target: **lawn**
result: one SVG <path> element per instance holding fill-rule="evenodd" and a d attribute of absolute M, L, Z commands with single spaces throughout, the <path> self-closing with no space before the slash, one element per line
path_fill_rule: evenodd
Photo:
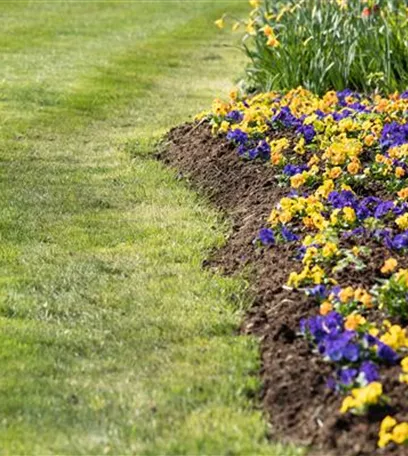
<path fill-rule="evenodd" d="M 1 2 L 0 50 L 2 63 L 0 83 L 0 249 L 1 253 L 0 350 L 2 376 L 0 386 L 0 454 L 192 454 L 297 454 L 297 450 L 268 444 L 266 423 L 253 397 L 258 388 L 258 344 L 252 339 L 235 335 L 244 310 L 249 304 L 243 279 L 224 278 L 202 270 L 201 265 L 209 250 L 223 243 L 228 227 L 214 210 L 176 178 L 176 174 L 150 158 L 154 141 L 168 129 L 207 106 L 213 97 L 226 92 L 242 66 L 241 54 L 231 46 L 235 38 L 217 32 L 212 24 L 226 8 L 237 13 L 248 11 L 246 2 L 155 1 L 145 2 Z"/>

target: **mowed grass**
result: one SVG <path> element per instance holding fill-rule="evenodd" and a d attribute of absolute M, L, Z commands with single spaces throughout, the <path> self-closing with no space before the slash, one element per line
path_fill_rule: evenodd
<path fill-rule="evenodd" d="M 227 227 L 220 222 L 219 215 L 176 179 L 175 173 L 149 157 L 153 142 L 169 128 L 209 105 L 214 96 L 226 93 L 243 62 L 229 35 L 219 34 L 211 24 L 226 9 L 237 14 L 247 11 L 246 2 L 155 1 L 147 2 L 0 2 L 0 48 L 1 56 L 0 105 L 0 454 L 254 454 L 293 455 L 301 450 L 267 443 L 265 421 L 257 405 L 259 356 L 256 341 L 236 334 L 246 305 L 244 281 L 214 275 L 200 267 L 209 250 L 224 242 Z"/>

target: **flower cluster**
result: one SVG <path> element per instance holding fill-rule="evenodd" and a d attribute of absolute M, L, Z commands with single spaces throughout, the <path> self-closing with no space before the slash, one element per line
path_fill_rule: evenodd
<path fill-rule="evenodd" d="M 381 424 L 379 435 L 378 447 L 383 448 L 389 443 L 393 442 L 400 445 L 408 442 L 408 423 L 406 422 L 397 423 L 395 419 L 389 416 L 384 418 Z"/>
<path fill-rule="evenodd" d="M 380 372 L 388 366 L 398 364 L 402 358 L 400 381 L 408 384 L 408 338 L 406 330 L 401 324 L 408 318 L 408 261 L 405 257 L 408 247 L 408 93 L 394 94 L 386 98 L 379 96 L 365 97 L 349 90 L 331 91 L 320 97 L 302 88 L 283 94 L 276 92 L 261 93 L 251 97 L 241 97 L 235 89 L 227 102 L 215 100 L 211 112 L 201 115 L 209 118 L 214 133 L 223 135 L 236 146 L 238 154 L 246 160 L 266 160 L 274 169 L 278 185 L 286 187 L 288 192 L 271 211 L 268 223 L 257 235 L 261 246 L 277 246 L 283 243 L 294 243 L 298 268 L 289 272 L 287 286 L 305 293 L 318 304 L 319 315 L 302 320 L 300 330 L 314 348 L 317 354 L 334 365 L 334 374 L 327 383 L 340 394 L 350 393 L 343 401 L 341 412 L 361 413 L 384 403 Z M 395 426 L 396 436 L 388 430 L 380 433 L 381 446 L 386 442 L 403 443 L 401 423 Z M 360 279 L 353 279 L 360 272 Z M 396 320 L 393 325 L 388 318 Z"/>

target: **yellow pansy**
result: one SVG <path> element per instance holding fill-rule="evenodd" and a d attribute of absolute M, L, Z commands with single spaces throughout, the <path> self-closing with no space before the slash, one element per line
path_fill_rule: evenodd
<path fill-rule="evenodd" d="M 354 175 L 358 173 L 361 167 L 361 166 L 358 160 L 355 160 L 353 161 L 347 165 L 347 170 L 350 174 Z"/>
<path fill-rule="evenodd" d="M 350 286 L 340 290 L 339 294 L 339 298 L 342 303 L 346 303 L 351 299 L 354 297 L 354 289 Z"/>
<path fill-rule="evenodd" d="M 345 324 L 345 329 L 350 330 L 354 330 L 358 328 L 358 326 L 362 325 L 362 324 L 366 323 L 366 319 L 360 315 L 358 314 L 351 314 L 346 317 Z"/>
<path fill-rule="evenodd" d="M 335 179 L 339 177 L 342 173 L 342 169 L 341 168 L 337 166 L 338 167 L 334 167 L 328 170 L 327 174 L 330 179 Z"/>
<path fill-rule="evenodd" d="M 329 301 L 325 301 L 320 305 L 320 309 L 319 310 L 321 315 L 326 315 L 333 310 L 333 306 Z"/>
<path fill-rule="evenodd" d="M 381 397 L 383 391 L 381 383 L 377 382 L 373 382 L 364 387 L 351 389 L 351 396 L 347 396 L 343 401 L 341 406 L 340 413 L 346 413 L 349 409 L 354 409 L 358 410 L 378 403 Z"/>
<path fill-rule="evenodd" d="M 384 335 L 380 339 L 382 342 L 388 345 L 395 350 L 399 350 L 399 349 L 404 347 L 408 347 L 408 339 L 406 334 L 406 330 L 402 328 L 398 325 L 392 325 Z"/>
<path fill-rule="evenodd" d="M 401 177 L 405 176 L 406 173 L 405 172 L 404 168 L 403 168 L 399 166 L 398 165 L 395 169 L 395 175 L 397 178 L 401 178 Z"/>
<path fill-rule="evenodd" d="M 401 444 L 405 443 L 408 439 L 408 423 L 404 422 L 399 424 L 398 424 L 393 428 L 392 433 L 392 439 L 395 443 L 400 444 Z"/>
<path fill-rule="evenodd" d="M 395 222 L 397 225 L 401 230 L 405 230 L 408 229 L 408 213 L 405 213 L 405 214 L 397 218 L 396 218 Z"/>
<path fill-rule="evenodd" d="M 373 144 L 375 140 L 375 137 L 371 134 L 370 134 L 364 137 L 364 144 L 369 147 L 371 147 Z"/>
<path fill-rule="evenodd" d="M 290 180 L 291 186 L 294 188 L 298 188 L 303 185 L 306 181 L 306 178 L 304 174 L 302 172 L 301 174 L 297 174 L 291 177 Z"/>
<path fill-rule="evenodd" d="M 397 260 L 393 258 L 388 258 L 390 259 L 385 260 L 384 264 L 381 269 L 381 273 L 386 274 L 394 271 L 396 268 L 398 264 L 398 262 Z"/>
<path fill-rule="evenodd" d="M 353 223 L 356 219 L 356 215 L 354 209 L 350 207 L 345 207 L 344 206 L 343 211 L 344 220 L 350 223 Z"/>
<path fill-rule="evenodd" d="M 400 190 L 397 194 L 400 198 L 405 199 L 407 199 L 408 197 L 408 188 L 404 188 Z"/>
<path fill-rule="evenodd" d="M 338 248 L 336 244 L 332 242 L 327 242 L 323 247 L 322 251 L 322 255 L 327 258 L 329 258 L 337 254 L 339 249 Z"/>

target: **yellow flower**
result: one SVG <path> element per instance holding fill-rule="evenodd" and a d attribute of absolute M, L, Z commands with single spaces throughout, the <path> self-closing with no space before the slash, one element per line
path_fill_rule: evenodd
<path fill-rule="evenodd" d="M 385 320 L 384 319 L 383 324 L 384 327 L 389 329 L 392 325 L 390 321 L 389 320 Z"/>
<path fill-rule="evenodd" d="M 315 226 L 311 217 L 304 217 L 302 220 L 303 225 L 309 229 L 313 229 Z"/>
<path fill-rule="evenodd" d="M 319 186 L 315 193 L 316 197 L 321 196 L 325 198 L 327 198 L 330 193 L 334 190 L 334 184 L 333 180 L 329 179 L 327 180 L 325 180 L 321 186 Z"/>
<path fill-rule="evenodd" d="M 342 170 L 339 166 L 332 168 L 328 171 L 328 177 L 332 179 L 336 179 L 337 178 L 341 175 L 342 171 Z"/>
<path fill-rule="evenodd" d="M 275 209 L 274 208 L 271 212 L 270 217 L 269 215 L 268 221 L 272 226 L 276 226 L 279 222 L 279 211 L 278 211 Z"/>
<path fill-rule="evenodd" d="M 372 298 L 367 292 L 361 299 L 360 301 L 365 307 L 370 308 L 371 308 L 373 304 L 372 303 Z"/>
<path fill-rule="evenodd" d="M 340 209 L 334 209 L 331 214 L 330 217 L 330 221 L 333 226 L 335 226 L 338 222 L 338 214 L 340 213 Z"/>
<path fill-rule="evenodd" d="M 366 308 L 372 307 L 372 298 L 370 294 L 365 290 L 362 288 L 358 288 L 355 290 L 354 299 L 357 301 L 362 303 Z"/>
<path fill-rule="evenodd" d="M 275 36 L 270 36 L 267 41 L 267 46 L 274 47 L 278 47 L 280 46 L 280 42 L 278 40 Z"/>
<path fill-rule="evenodd" d="M 406 357 L 402 359 L 401 364 L 402 369 L 404 373 L 408 373 L 408 357 Z"/>
<path fill-rule="evenodd" d="M 337 253 L 338 253 L 338 248 L 336 244 L 332 242 L 327 242 L 324 246 L 322 250 L 322 253 L 324 257 L 329 258 L 333 256 Z"/>
<path fill-rule="evenodd" d="M 408 213 L 407 213 L 403 215 L 397 218 L 396 218 L 395 222 L 398 226 L 400 229 L 404 230 L 408 229 Z"/>
<path fill-rule="evenodd" d="M 256 33 L 255 26 L 254 28 L 254 23 L 251 21 L 249 21 L 246 25 L 246 32 L 250 35 L 255 35 Z"/>
<path fill-rule="evenodd" d="M 354 209 L 350 207 L 344 207 L 343 210 L 344 218 L 346 222 L 353 223 L 356 219 L 356 215 Z"/>
<path fill-rule="evenodd" d="M 401 167 L 396 167 L 395 172 L 395 176 L 398 178 L 400 178 L 404 176 L 405 174 L 405 170 Z"/>
<path fill-rule="evenodd" d="M 389 432 L 397 423 L 397 421 L 393 418 L 391 416 L 387 416 L 382 420 L 380 428 L 380 432 Z"/>
<path fill-rule="evenodd" d="M 376 162 L 379 163 L 385 163 L 383 162 L 387 159 L 386 158 L 385 156 L 380 154 L 376 154 L 375 159 Z"/>
<path fill-rule="evenodd" d="M 342 133 L 343 132 L 349 131 L 354 129 L 354 124 L 353 120 L 349 117 L 343 119 L 338 123 L 339 129 Z"/>
<path fill-rule="evenodd" d="M 305 140 L 303 136 L 299 139 L 299 140 L 294 148 L 294 151 L 300 155 L 303 155 L 305 152 Z M 311 164 L 308 165 L 311 166 Z"/>
<path fill-rule="evenodd" d="M 293 217 L 291 213 L 288 211 L 283 211 L 279 216 L 279 221 L 284 224 L 285 224 L 291 221 Z"/>
<path fill-rule="evenodd" d="M 228 104 L 224 103 L 223 101 L 219 99 L 215 99 L 212 104 L 212 111 L 217 115 L 218 115 L 222 116 L 227 114 L 228 108 Z"/>
<path fill-rule="evenodd" d="M 203 112 L 198 113 L 194 118 L 195 121 L 199 121 L 203 119 L 209 115 L 209 112 L 205 111 L 201 111 Z M 216 133 L 216 125 L 214 125 L 215 129 L 214 134 Z"/>
<path fill-rule="evenodd" d="M 314 284 L 321 284 L 325 275 L 324 270 L 322 269 L 318 266 L 314 266 L 312 269 L 311 279 L 312 279 Z"/>
<path fill-rule="evenodd" d="M 234 101 L 236 101 L 238 97 L 239 90 L 236 88 L 234 88 L 230 90 L 229 95 L 230 99 Z"/>
<path fill-rule="evenodd" d="M 225 22 L 223 17 L 219 19 L 214 22 L 216 26 L 220 29 L 223 29 L 225 25 Z"/>
<path fill-rule="evenodd" d="M 320 314 L 322 315 L 326 315 L 333 310 L 333 305 L 328 301 L 324 301 L 320 306 Z"/>
<path fill-rule="evenodd" d="M 225 121 L 222 121 L 220 126 L 219 128 L 219 132 L 224 132 L 224 133 L 228 131 L 230 125 L 229 122 L 228 122 L 224 120 Z"/>
<path fill-rule="evenodd" d="M 375 337 L 377 337 L 379 333 L 379 329 L 375 327 L 372 327 L 371 329 L 370 327 L 369 334 Z"/>
<path fill-rule="evenodd" d="M 401 283 L 405 283 L 406 286 L 408 286 L 408 270 L 406 269 L 400 269 L 396 274 L 396 279 Z"/>
<path fill-rule="evenodd" d="M 341 187 L 342 190 L 348 191 L 352 191 L 352 189 L 349 185 L 345 184 L 342 184 Z"/>
<path fill-rule="evenodd" d="M 308 247 L 305 252 L 305 254 L 302 261 L 305 264 L 311 263 L 311 262 L 316 255 L 317 255 L 318 251 L 316 247 L 312 246 L 313 247 Z"/>
<path fill-rule="evenodd" d="M 408 197 L 408 189 L 407 187 L 402 189 L 396 194 L 401 198 L 404 199 L 407 199 Z"/>
<path fill-rule="evenodd" d="M 250 6 L 254 8 L 258 8 L 260 6 L 261 2 L 261 0 L 249 0 L 249 2 Z"/>
<path fill-rule="evenodd" d="M 271 26 L 269 25 L 265 25 L 262 29 L 263 32 L 267 37 L 274 36 L 274 32 Z"/>
<path fill-rule="evenodd" d="M 325 228 L 328 224 L 328 223 L 321 214 L 317 213 L 311 216 L 311 218 L 315 227 L 319 230 L 321 230 Z"/>
<path fill-rule="evenodd" d="M 384 335 L 379 339 L 384 343 L 388 345 L 395 350 L 399 350 L 401 348 L 408 347 L 408 339 L 406 335 L 406 331 L 398 325 L 392 325 Z"/>
<path fill-rule="evenodd" d="M 340 409 L 340 413 L 343 414 L 347 412 L 348 410 L 353 408 L 356 406 L 356 402 L 354 398 L 350 396 L 346 396 L 342 402 L 342 405 Z"/>
<path fill-rule="evenodd" d="M 287 138 L 283 138 L 275 140 L 274 140 L 269 143 L 271 150 L 274 153 L 279 153 L 283 151 L 288 148 L 290 144 Z"/>
<path fill-rule="evenodd" d="M 346 303 L 351 299 L 354 297 L 354 289 L 350 286 L 341 290 L 338 295 L 339 295 L 339 298 L 342 303 Z"/>
<path fill-rule="evenodd" d="M 298 284 L 298 273 L 294 272 L 291 272 L 289 276 L 287 284 L 289 285 L 287 286 L 292 286 L 296 287 Z"/>
<path fill-rule="evenodd" d="M 392 433 L 392 439 L 395 443 L 399 444 L 403 444 L 404 442 L 408 440 L 408 424 L 407 422 L 403 422 L 401 423 L 396 425 L 393 430 Z"/>
<path fill-rule="evenodd" d="M 291 185 L 293 188 L 297 188 L 304 184 L 306 182 L 306 178 L 305 177 L 302 172 L 302 174 L 297 174 L 291 177 L 290 179 Z"/>
<path fill-rule="evenodd" d="M 404 374 L 400 374 L 399 377 L 399 381 L 402 383 L 408 383 L 408 373 Z"/>
<path fill-rule="evenodd" d="M 388 258 L 390 259 L 385 260 L 384 264 L 381 269 L 381 273 L 386 274 L 394 271 L 396 268 L 398 264 L 398 262 L 397 260 L 393 258 Z"/>
<path fill-rule="evenodd" d="M 357 388 L 352 390 L 352 394 L 356 400 L 358 407 L 363 406 L 377 404 L 381 396 L 383 391 L 381 383 L 377 382 L 373 382 L 362 388 Z"/>
<path fill-rule="evenodd" d="M 315 153 L 310 159 L 308 162 L 308 166 L 310 167 L 314 165 L 319 163 L 320 161 L 320 159 Z M 302 139 L 304 140 L 303 136 Z"/>
<path fill-rule="evenodd" d="M 323 103 L 329 106 L 334 105 L 338 103 L 338 99 L 337 95 L 335 91 L 328 91 L 323 97 Z"/>
<path fill-rule="evenodd" d="M 369 147 L 374 143 L 375 139 L 376 138 L 372 135 L 367 135 L 364 139 L 364 144 Z"/>
<path fill-rule="evenodd" d="M 354 175 L 358 173 L 360 169 L 360 165 L 357 161 L 353 161 L 347 165 L 347 169 L 350 174 Z"/>
<path fill-rule="evenodd" d="M 282 154 L 278 152 L 275 152 L 271 154 L 271 161 L 273 165 L 278 165 L 281 161 L 283 159 L 283 155 Z"/>
<path fill-rule="evenodd" d="M 348 330 L 354 330 L 359 326 L 365 323 L 366 323 L 366 319 L 360 315 L 358 314 L 351 314 L 347 316 L 345 323 L 345 328 Z"/>
<path fill-rule="evenodd" d="M 379 434 L 378 447 L 380 448 L 384 448 L 389 443 L 392 441 L 392 435 L 389 433 L 381 433 Z"/>

